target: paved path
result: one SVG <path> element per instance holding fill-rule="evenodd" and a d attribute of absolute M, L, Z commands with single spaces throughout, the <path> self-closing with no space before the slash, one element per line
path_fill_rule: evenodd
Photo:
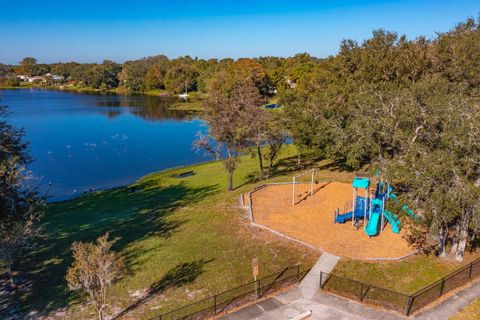
<path fill-rule="evenodd" d="M 319 289 L 320 276 L 320 272 L 331 273 L 338 261 L 339 261 L 340 257 L 324 252 L 309 272 L 300 283 L 299 287 L 302 293 L 302 297 L 306 299 L 312 299 Z"/>
<path fill-rule="evenodd" d="M 456 293 L 447 299 L 443 301 L 430 310 L 427 310 L 418 314 L 414 319 L 424 320 L 428 320 L 447 319 L 452 316 L 459 312 L 472 303 L 476 299 L 480 298 L 480 282 L 476 282 L 469 287 Z"/>
<path fill-rule="evenodd" d="M 313 311 L 308 319 L 317 320 L 332 320 L 336 319 L 345 320 L 349 319 L 356 320 L 403 320 L 407 319 L 424 320 L 446 320 L 460 311 L 480 296 L 480 281 L 473 284 L 469 287 L 453 295 L 431 309 L 420 313 L 413 317 L 408 318 L 402 315 L 393 314 L 385 311 L 369 307 L 356 302 L 326 294 L 320 291 L 315 294 L 311 299 L 303 298 L 302 289 L 296 288 L 284 293 L 220 318 L 222 320 L 289 320 L 307 311 Z"/>
<path fill-rule="evenodd" d="M 245 308 L 221 318 L 221 320 L 247 320 L 251 319 L 260 320 L 289 320 L 307 311 L 313 311 L 308 319 L 315 320 L 362 320 L 366 319 L 373 320 L 402 320 L 406 318 L 394 316 L 383 311 L 365 307 L 347 300 L 324 294 L 319 292 L 311 299 L 302 298 L 302 291 L 299 287 L 288 292 L 251 306 Z"/>

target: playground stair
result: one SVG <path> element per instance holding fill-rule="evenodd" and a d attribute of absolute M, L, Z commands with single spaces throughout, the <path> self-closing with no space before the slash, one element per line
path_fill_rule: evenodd
<path fill-rule="evenodd" d="M 303 298 L 308 299 L 312 299 L 319 289 L 320 273 L 321 272 L 331 273 L 338 261 L 339 261 L 340 257 L 324 252 L 317 261 L 308 274 L 304 277 L 299 286 L 302 294 Z"/>

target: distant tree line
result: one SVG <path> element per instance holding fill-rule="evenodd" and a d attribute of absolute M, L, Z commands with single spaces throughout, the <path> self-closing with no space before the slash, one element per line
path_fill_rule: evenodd
<path fill-rule="evenodd" d="M 131 92 L 143 92 L 153 90 L 164 90 L 170 93 L 180 93 L 186 90 L 206 92 L 207 83 L 219 70 L 235 63 L 240 67 L 239 72 L 254 74 L 256 83 L 261 90 L 262 94 L 273 95 L 278 88 L 282 88 L 304 76 L 314 64 L 318 63 L 320 60 L 305 54 L 299 54 L 293 57 L 287 58 L 274 57 L 244 58 L 236 61 L 232 59 L 204 59 L 192 58 L 188 56 L 171 59 L 163 55 L 148 57 L 138 60 L 127 61 L 121 64 L 106 60 L 101 63 L 79 63 L 75 62 L 44 64 L 38 63 L 36 59 L 32 57 L 23 58 L 18 65 L 10 65 L 0 64 L 0 81 L 12 85 L 20 85 L 16 76 L 43 76 L 47 74 L 51 74 L 63 77 L 63 82 L 98 89 L 120 89 Z"/>

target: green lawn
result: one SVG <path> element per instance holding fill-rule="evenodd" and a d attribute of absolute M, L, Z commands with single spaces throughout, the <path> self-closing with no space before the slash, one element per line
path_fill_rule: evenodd
<path fill-rule="evenodd" d="M 36 249 L 22 261 L 19 267 L 27 279 L 33 280 L 30 292 L 22 295 L 22 305 L 30 307 L 52 317 L 63 318 L 64 314 L 54 314 L 66 308 L 68 317 L 75 319 L 91 318 L 94 314 L 92 308 L 84 305 L 85 298 L 69 292 L 63 277 L 72 260 L 70 248 L 73 241 L 91 241 L 108 230 L 117 241 L 115 247 L 126 260 L 128 274 L 114 286 L 110 299 L 113 306 L 109 313 L 114 314 L 132 306 L 122 319 L 144 319 L 242 284 L 251 281 L 251 258 L 258 257 L 260 264 L 260 277 L 279 271 L 287 266 L 299 263 L 307 267 L 314 263 L 318 255 L 302 247 L 250 227 L 243 212 L 238 206 L 239 195 L 262 182 L 256 182 L 258 161 L 247 156 L 241 159 L 234 181 L 238 189 L 227 193 L 227 178 L 220 162 L 213 162 L 159 172 L 142 178 L 134 185 L 88 195 L 75 200 L 50 205 L 44 219 L 44 236 Z M 420 255 L 400 261 L 390 262 L 365 262 L 341 258 L 333 273 L 364 282 L 410 294 L 459 267 L 457 263 L 443 261 L 432 256 Z M 316 178 L 350 182 L 354 175 L 329 161 L 318 162 L 315 158 L 302 157 L 303 167 L 323 166 Z M 286 176 L 298 169 L 295 147 L 285 147 L 275 171 L 274 181 L 290 181 Z M 150 298 L 135 304 L 146 290 L 153 292 Z M 196 174 L 178 179 L 178 174 L 192 170 Z"/>
<path fill-rule="evenodd" d="M 18 89 L 31 88 L 33 87 L 33 83 L 25 82 L 20 82 L 19 86 L 11 86 L 0 84 L 0 89 Z"/>
<path fill-rule="evenodd" d="M 176 110 L 180 110 L 198 112 L 205 110 L 203 104 L 205 103 L 201 100 L 188 100 L 190 101 L 186 102 L 181 101 L 175 102 L 170 106 L 169 105 L 169 109 Z"/>
<path fill-rule="evenodd" d="M 443 277 L 457 269 L 469 263 L 470 260 L 478 257 L 478 253 L 472 255 L 467 254 L 464 262 L 462 263 L 439 259 L 433 255 L 418 255 L 398 261 L 374 262 L 369 262 L 347 259 L 341 259 L 332 273 L 362 282 L 410 295 L 432 283 L 439 280 Z"/>
<path fill-rule="evenodd" d="M 214 162 L 160 172 L 142 178 L 135 185 L 135 192 L 125 187 L 84 196 L 76 200 L 50 205 L 44 219 L 44 237 L 34 251 L 22 261 L 20 268 L 28 278 L 32 279 L 32 291 L 22 296 L 22 304 L 51 315 L 63 308 L 68 309 L 67 315 L 75 319 L 83 319 L 93 316 L 93 309 L 85 307 L 84 298 L 70 293 L 64 280 L 65 271 L 71 262 L 71 245 L 73 241 L 91 241 L 108 230 L 117 241 L 115 248 L 125 257 L 128 271 L 125 277 L 114 286 L 110 299 L 116 313 L 138 301 L 138 294 L 149 289 L 156 293 L 152 297 L 133 308 L 123 318 L 146 318 L 252 280 L 251 271 L 251 258 L 259 257 L 260 276 L 279 271 L 287 266 L 299 263 L 309 267 L 318 256 L 309 250 L 250 227 L 238 205 L 239 194 L 252 189 L 257 172 L 257 160 L 244 156 L 235 175 L 235 185 L 240 187 L 233 192 L 226 192 L 227 179 L 220 162 Z M 286 174 L 295 168 L 296 159 L 294 147 L 287 147 L 282 154 L 283 159 L 277 169 L 279 175 Z M 194 169 L 195 175 L 178 179 L 177 174 Z"/>

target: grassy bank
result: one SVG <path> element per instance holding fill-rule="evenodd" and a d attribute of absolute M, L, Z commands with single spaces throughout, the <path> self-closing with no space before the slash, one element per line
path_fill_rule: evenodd
<path fill-rule="evenodd" d="M 433 255 L 418 255 L 398 261 L 370 262 L 346 259 L 342 259 L 335 268 L 334 273 L 338 275 L 406 294 L 412 294 L 430 284 L 440 279 L 455 270 L 468 263 L 479 256 L 477 252 L 476 254 L 467 254 L 464 262 L 460 263 L 448 260 L 442 260 Z"/>
<path fill-rule="evenodd" d="M 12 86 L 0 84 L 0 89 L 21 89 L 34 88 L 33 83 L 26 82 L 22 82 L 17 86 Z"/>
<path fill-rule="evenodd" d="M 32 280 L 31 290 L 23 292 L 21 304 L 52 318 L 86 319 L 94 316 L 93 309 L 85 305 L 85 297 L 69 292 L 64 279 L 66 270 L 71 263 L 71 244 L 75 241 L 91 241 L 108 230 L 117 241 L 115 247 L 126 260 L 127 274 L 114 287 L 110 297 L 111 305 L 110 314 L 126 313 L 120 319 L 144 319 L 206 297 L 252 280 L 251 271 L 251 258 L 259 257 L 260 277 L 276 272 L 287 266 L 299 263 L 309 267 L 318 258 L 317 254 L 305 248 L 249 226 L 245 213 L 238 205 L 239 195 L 263 182 L 256 182 L 258 161 L 245 155 L 235 174 L 235 191 L 227 193 L 227 179 L 220 162 L 213 162 L 158 172 L 142 178 L 134 185 L 90 194 L 74 200 L 50 205 L 44 219 L 44 235 L 39 244 L 19 265 L 24 278 Z M 367 262 L 342 258 L 333 273 L 368 283 L 410 294 L 458 268 L 459 264 L 438 259 L 433 256 L 419 255 L 401 261 L 381 262 Z M 303 167 L 320 166 L 317 179 L 350 182 L 354 175 L 327 161 L 318 162 L 313 158 L 303 157 Z M 295 147 L 287 146 L 281 153 L 273 181 L 290 181 L 289 175 L 298 169 Z M 179 179 L 179 174 L 192 170 L 195 174 Z M 475 256 L 469 255 L 466 262 Z"/>
<path fill-rule="evenodd" d="M 254 256 L 259 258 L 261 276 L 276 272 L 289 265 L 299 263 L 310 266 L 318 255 L 298 246 L 249 227 L 243 212 L 238 206 L 238 195 L 253 187 L 257 169 L 257 160 L 244 156 L 235 175 L 235 183 L 238 188 L 233 192 L 227 192 L 227 179 L 220 162 L 214 162 L 160 172 L 142 178 L 133 186 L 135 190 L 125 187 L 84 196 L 76 200 L 50 205 L 44 219 L 44 237 L 37 248 L 23 261 L 20 267 L 33 284 L 31 292 L 22 296 L 22 305 L 29 306 L 50 316 L 61 318 L 66 316 L 57 310 L 68 309 L 67 316 L 77 319 L 92 317 L 94 310 L 84 305 L 85 298 L 69 292 L 64 279 L 65 272 L 71 261 L 70 247 L 73 241 L 91 241 L 108 230 L 117 241 L 115 248 L 125 257 L 128 270 L 127 275 L 115 285 L 110 298 L 113 308 L 109 313 L 116 313 L 131 307 L 122 319 L 145 318 L 252 280 L 251 271 L 251 260 Z M 287 147 L 282 154 L 281 164 L 277 168 L 278 178 L 294 169 L 296 161 L 294 147 Z M 184 178 L 177 178 L 179 173 L 194 170 L 194 175 Z M 139 297 L 148 290 L 154 293 L 147 299 L 139 301 Z"/>

